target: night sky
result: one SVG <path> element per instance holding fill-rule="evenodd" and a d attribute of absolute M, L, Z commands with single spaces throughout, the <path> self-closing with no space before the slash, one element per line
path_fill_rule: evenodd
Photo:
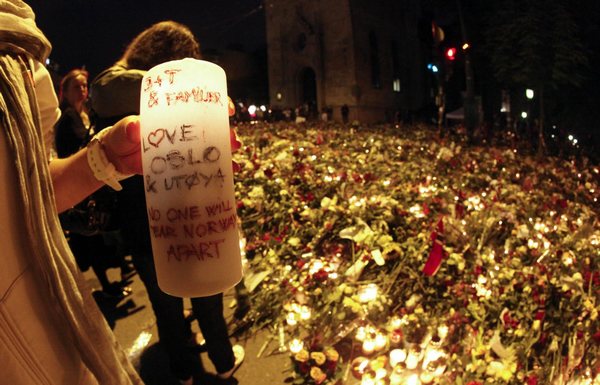
<path fill-rule="evenodd" d="M 134 36 L 155 22 L 166 20 L 173 20 L 187 25 L 197 37 L 203 50 L 225 48 L 232 46 L 242 47 L 246 51 L 250 52 L 265 45 L 265 36 L 264 13 L 259 0 L 75 0 L 25 0 L 35 12 L 37 25 L 46 35 L 53 45 L 51 60 L 59 65 L 58 72 L 64 74 L 73 68 L 85 66 L 92 77 L 119 59 L 125 47 Z"/>

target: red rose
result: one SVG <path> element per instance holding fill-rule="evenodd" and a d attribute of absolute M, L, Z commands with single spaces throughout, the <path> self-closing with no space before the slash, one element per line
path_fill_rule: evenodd
<path fill-rule="evenodd" d="M 597 343 L 596 344 L 600 345 L 600 330 L 599 330 L 592 336 L 593 340 Z"/>

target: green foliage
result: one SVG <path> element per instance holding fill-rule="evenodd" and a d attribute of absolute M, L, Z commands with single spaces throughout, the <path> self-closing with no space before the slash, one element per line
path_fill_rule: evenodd
<path fill-rule="evenodd" d="M 582 74 L 587 62 L 587 56 L 580 38 L 576 24 L 565 0 L 502 0 L 490 2 L 489 26 L 485 32 L 485 51 L 489 53 L 494 74 L 498 81 L 508 86 L 548 86 L 555 88 L 564 85 L 580 85 L 583 79 Z"/>

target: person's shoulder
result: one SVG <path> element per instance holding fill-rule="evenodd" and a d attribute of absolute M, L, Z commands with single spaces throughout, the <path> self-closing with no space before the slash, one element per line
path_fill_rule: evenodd
<path fill-rule="evenodd" d="M 61 109 L 61 114 L 57 124 L 60 123 L 68 121 L 72 121 L 79 116 L 79 115 L 75 109 L 69 106 L 70 107 L 65 107 Z"/>
<path fill-rule="evenodd" d="M 105 85 L 113 81 L 141 81 L 146 72 L 141 70 L 133 69 L 129 69 L 121 65 L 116 64 L 106 69 L 96 76 L 96 78 L 92 81 L 92 85 Z"/>

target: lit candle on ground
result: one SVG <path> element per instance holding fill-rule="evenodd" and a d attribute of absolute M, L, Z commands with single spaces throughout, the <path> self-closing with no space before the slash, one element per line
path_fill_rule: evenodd
<path fill-rule="evenodd" d="M 300 317 L 302 320 L 306 320 L 310 319 L 311 315 L 311 309 L 307 306 L 303 305 L 300 310 Z"/>
<path fill-rule="evenodd" d="M 291 352 L 295 354 L 301 351 L 303 347 L 303 341 L 302 341 L 298 339 L 293 339 L 290 343 L 289 347 L 290 351 Z"/>
<path fill-rule="evenodd" d="M 434 377 L 431 373 L 427 372 L 422 372 L 419 377 L 422 384 L 423 384 L 427 385 L 432 383 L 434 379 Z"/>
<path fill-rule="evenodd" d="M 389 355 L 390 359 L 389 361 L 392 368 L 396 367 L 397 365 L 398 364 L 405 361 L 407 356 L 406 351 L 402 349 L 393 349 L 390 353 Z"/>
<path fill-rule="evenodd" d="M 374 385 L 376 384 L 375 380 L 376 379 L 369 375 L 365 375 L 361 380 L 361 385 Z"/>
<path fill-rule="evenodd" d="M 415 369 L 418 365 L 420 361 L 421 357 L 421 352 L 417 350 L 413 349 L 410 349 L 405 362 L 408 369 Z"/>
<path fill-rule="evenodd" d="M 380 368 L 375 371 L 375 378 L 378 380 L 386 378 L 387 374 L 387 370 L 384 368 Z"/>
<path fill-rule="evenodd" d="M 391 329 L 395 330 L 400 328 L 402 326 L 402 322 L 401 318 L 397 316 L 393 316 L 391 320 L 390 321 L 390 325 Z"/>
<path fill-rule="evenodd" d="M 297 323 L 297 313 L 293 312 L 289 312 L 287 316 L 286 321 L 289 326 L 295 326 Z"/>
<path fill-rule="evenodd" d="M 421 382 L 417 374 L 411 374 L 407 379 L 405 383 L 407 385 L 421 385 Z"/>
<path fill-rule="evenodd" d="M 366 339 L 367 335 L 367 332 L 365 327 L 361 326 L 357 328 L 356 334 L 355 336 L 357 341 L 362 342 Z"/>
<path fill-rule="evenodd" d="M 351 369 L 353 376 L 357 379 L 361 379 L 364 373 L 365 373 L 369 366 L 369 361 L 370 360 L 365 357 L 361 356 L 354 358 L 351 364 Z"/>
<path fill-rule="evenodd" d="M 372 354 L 375 350 L 375 341 L 372 339 L 368 338 L 364 340 L 362 346 L 362 350 L 364 354 L 368 355 Z"/>
<path fill-rule="evenodd" d="M 401 385 L 405 377 L 400 367 L 395 367 L 390 375 L 389 379 L 390 381 L 390 385 Z"/>
<path fill-rule="evenodd" d="M 387 336 L 381 333 L 377 333 L 375 337 L 375 350 L 380 351 L 384 349 L 387 345 L 388 341 Z"/>

